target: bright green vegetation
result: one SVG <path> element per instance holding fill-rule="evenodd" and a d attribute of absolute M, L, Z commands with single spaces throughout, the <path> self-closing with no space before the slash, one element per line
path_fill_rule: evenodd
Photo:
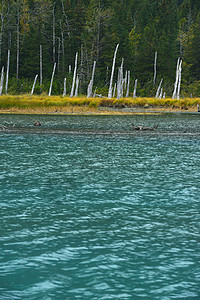
<path fill-rule="evenodd" d="M 144 97 L 155 96 L 160 79 L 163 78 L 163 88 L 168 96 L 172 96 L 176 70 L 177 57 L 183 58 L 182 72 L 181 97 L 198 97 L 200 93 L 200 1 L 194 0 L 151 0 L 126 0 L 122 1 L 116 0 L 29 0 L 2 0 L 0 4 L 1 23 L 0 28 L 0 69 L 3 65 L 6 71 L 8 49 L 10 49 L 10 65 L 8 94 L 22 94 L 30 92 L 35 75 L 39 74 L 34 93 L 48 92 L 54 61 L 57 65 L 52 92 L 53 95 L 61 95 L 63 91 L 63 79 L 67 77 L 67 94 L 70 93 L 71 84 L 74 66 L 75 53 L 78 52 L 78 73 L 80 80 L 79 90 L 80 94 L 86 94 L 88 84 L 91 77 L 93 61 L 97 61 L 94 82 L 94 89 L 97 85 L 97 93 L 102 94 L 108 90 L 113 54 L 117 43 L 119 43 L 119 50 L 117 54 L 116 69 L 114 81 L 117 82 L 117 69 L 121 63 L 121 59 L 124 58 L 124 77 L 126 69 L 131 71 L 131 78 L 130 91 L 133 92 L 134 80 L 138 79 L 137 96 Z M 158 54 L 156 83 L 153 87 L 154 58 L 156 50 Z M 39 83 L 40 71 L 40 44 L 42 48 L 42 62 L 43 76 L 42 87 Z M 17 73 L 17 53 L 19 53 L 19 68 Z M 71 65 L 71 73 L 68 72 Z"/>
<path fill-rule="evenodd" d="M 56 108 L 65 109 L 74 107 L 77 108 L 85 108 L 86 110 L 102 108 L 114 108 L 118 109 L 123 108 L 162 108 L 183 109 L 187 109 L 196 108 L 197 103 L 200 103 L 200 98 L 187 98 L 179 100 L 169 98 L 165 99 L 147 98 L 125 98 L 117 100 L 118 99 L 97 98 L 75 97 L 73 98 L 57 96 L 50 96 L 52 97 L 44 96 L 27 96 L 29 95 L 17 96 L 10 95 L 8 96 L 2 96 L 0 99 L 0 109 L 9 109 L 13 108 L 22 109 L 35 109 Z"/>

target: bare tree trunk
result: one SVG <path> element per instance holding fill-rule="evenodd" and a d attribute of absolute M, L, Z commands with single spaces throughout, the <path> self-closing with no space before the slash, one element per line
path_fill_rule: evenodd
<path fill-rule="evenodd" d="M 10 58 L 10 50 L 8 50 L 8 54 L 7 65 L 6 80 L 5 92 L 7 95 L 8 85 L 9 72 Z"/>
<path fill-rule="evenodd" d="M 123 67 L 124 59 L 122 58 L 121 66 L 120 66 L 118 75 L 117 90 L 117 99 L 119 99 L 123 97 L 123 86 L 124 82 L 123 75 Z"/>
<path fill-rule="evenodd" d="M 156 77 L 156 70 L 157 56 L 157 52 L 155 52 L 155 56 L 154 65 L 154 72 L 153 85 L 155 85 Z"/>
<path fill-rule="evenodd" d="M 75 62 L 74 73 L 73 77 L 73 81 L 71 90 L 70 97 L 73 97 L 74 93 L 75 83 L 76 78 L 77 66 L 78 56 L 78 52 L 76 53 Z"/>
<path fill-rule="evenodd" d="M 11 30 L 9 30 L 8 35 L 8 49 L 12 48 L 11 47 L 12 38 L 11 37 Z"/>
<path fill-rule="evenodd" d="M 181 69 L 182 61 L 181 59 L 179 66 L 179 71 L 178 82 L 177 97 L 178 101 L 180 97 L 180 92 L 181 78 L 181 74 L 182 68 Z"/>
<path fill-rule="evenodd" d="M 2 94 L 3 89 L 4 75 L 4 65 L 2 68 L 1 74 L 0 87 L 0 97 Z"/>
<path fill-rule="evenodd" d="M 177 86 L 178 84 L 179 70 L 180 58 L 178 58 L 177 62 L 176 75 L 176 79 L 174 85 L 174 91 L 172 97 L 172 99 L 175 99 L 176 97 Z"/>
<path fill-rule="evenodd" d="M 49 91 L 49 96 L 51 96 L 52 87 L 53 81 L 54 76 L 56 67 L 56 63 L 54 63 L 54 68 L 53 69 L 51 81 Z"/>
<path fill-rule="evenodd" d="M 156 95 L 155 97 L 158 98 L 159 96 L 159 94 L 161 87 L 163 79 L 164 78 L 162 78 L 159 85 L 157 90 Z"/>
<path fill-rule="evenodd" d="M 158 98 L 161 99 L 163 94 L 163 88 L 161 88 L 161 90 L 160 94 Z"/>
<path fill-rule="evenodd" d="M 127 83 L 128 75 L 127 69 L 125 73 L 124 84 L 124 89 L 128 88 L 127 87 Z"/>
<path fill-rule="evenodd" d="M 75 96 L 76 98 L 78 95 L 79 81 L 79 76 L 77 74 L 76 83 Z"/>
<path fill-rule="evenodd" d="M 35 86 L 37 79 L 38 75 L 38 73 L 35 77 L 32 89 L 31 94 L 32 96 L 35 88 Z"/>
<path fill-rule="evenodd" d="M 64 78 L 64 86 L 63 97 L 67 96 L 66 95 L 66 78 Z"/>
<path fill-rule="evenodd" d="M 135 83 L 133 95 L 134 98 L 136 98 L 136 94 L 137 86 L 137 80 L 136 78 Z"/>
<path fill-rule="evenodd" d="M 96 61 L 94 61 L 92 75 L 92 77 L 88 86 L 87 94 L 87 98 L 92 97 L 92 91 L 94 78 L 96 63 Z"/>
<path fill-rule="evenodd" d="M 113 80 L 115 65 L 116 58 L 117 52 L 119 45 L 120 44 L 117 44 L 114 55 L 112 69 L 110 81 L 109 91 L 108 94 L 108 98 L 111 98 L 112 96 L 112 90 Z"/>

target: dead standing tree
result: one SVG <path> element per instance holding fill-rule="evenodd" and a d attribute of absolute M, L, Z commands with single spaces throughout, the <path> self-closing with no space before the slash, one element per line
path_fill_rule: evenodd
<path fill-rule="evenodd" d="M 37 81 L 38 73 L 35 77 L 33 85 L 31 92 L 30 96 L 31 95 L 33 95 L 35 87 L 36 81 Z"/>
<path fill-rule="evenodd" d="M 76 78 L 77 68 L 78 56 L 78 52 L 76 53 L 75 62 L 74 72 L 72 86 L 70 96 L 71 97 L 75 96 L 74 95 L 75 84 Z"/>
<path fill-rule="evenodd" d="M 49 94 L 47 95 L 51 96 L 52 86 L 55 72 L 56 67 L 56 63 L 54 63 L 53 71 L 52 74 L 50 86 L 49 90 Z"/>
<path fill-rule="evenodd" d="M 119 45 L 120 44 L 117 44 L 114 55 L 112 69 L 110 81 L 109 91 L 108 94 L 108 98 L 111 98 L 112 96 L 112 91 L 113 87 L 112 89 L 113 81 L 115 66 L 115 64 L 117 52 Z"/>
<path fill-rule="evenodd" d="M 96 61 L 94 61 L 92 75 L 92 77 L 88 86 L 87 93 L 87 98 L 92 97 L 92 91 L 94 79 L 95 69 L 96 65 Z"/>
<path fill-rule="evenodd" d="M 172 99 L 177 99 L 175 98 L 179 99 L 180 95 L 180 89 L 181 79 L 181 75 L 182 67 L 181 69 L 182 63 L 182 59 L 181 61 L 179 57 L 177 61 L 176 75 L 176 79 L 174 85 L 174 89 L 172 97 Z"/>

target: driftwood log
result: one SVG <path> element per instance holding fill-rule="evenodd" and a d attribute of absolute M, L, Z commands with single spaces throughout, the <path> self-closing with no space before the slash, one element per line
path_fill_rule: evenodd
<path fill-rule="evenodd" d="M 152 127 L 140 126 L 141 125 L 137 126 L 133 126 L 132 124 L 132 129 L 136 130 L 145 131 L 145 130 L 148 131 L 156 130 L 158 126 L 158 125 Z"/>

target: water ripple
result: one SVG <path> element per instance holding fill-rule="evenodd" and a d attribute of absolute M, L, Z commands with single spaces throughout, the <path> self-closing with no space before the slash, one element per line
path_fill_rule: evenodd
<path fill-rule="evenodd" d="M 199 116 L 167 116 L 129 117 L 78 117 L 41 117 L 43 123 L 52 134 L 30 132 L 34 116 L 13 116 L 17 124 L 27 124 L 28 132 L 2 133 L 0 137 L 0 155 L 1 163 L 0 186 L 0 240 L 1 246 L 0 263 L 0 299 L 139 299 L 196 299 L 200 298 L 199 237 L 199 148 L 200 142 L 192 132 L 192 128 L 199 128 Z M 155 134 L 142 133 L 136 134 L 130 133 L 129 123 L 146 121 L 148 126 L 159 121 L 160 131 Z M 173 134 L 173 125 L 181 135 Z M 72 133 L 82 128 L 84 134 Z M 190 133 L 183 132 L 189 123 Z M 7 116 L 0 116 L 2 125 Z M 104 130 L 112 134 L 101 135 Z M 60 136 L 56 130 L 65 132 Z M 70 134 L 65 134 L 68 129 L 72 129 Z"/>

